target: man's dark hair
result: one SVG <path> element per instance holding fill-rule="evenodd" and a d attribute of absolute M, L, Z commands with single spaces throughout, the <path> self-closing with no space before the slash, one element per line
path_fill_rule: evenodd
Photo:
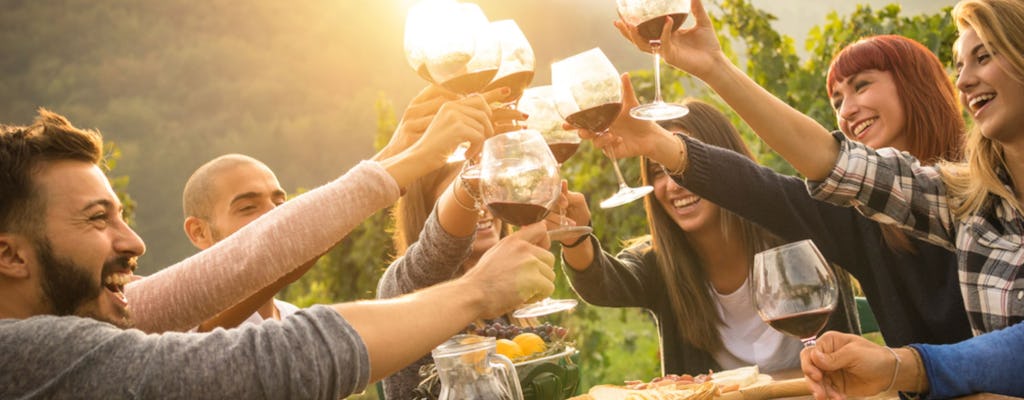
<path fill-rule="evenodd" d="M 45 109 L 40 108 L 33 124 L 26 126 L 0 125 L 0 199 L 0 232 L 28 234 L 34 235 L 41 231 L 46 204 L 34 183 L 34 175 L 49 162 L 64 160 L 76 160 L 99 165 L 102 159 L 102 136 L 98 131 L 75 128 L 65 117 Z"/>

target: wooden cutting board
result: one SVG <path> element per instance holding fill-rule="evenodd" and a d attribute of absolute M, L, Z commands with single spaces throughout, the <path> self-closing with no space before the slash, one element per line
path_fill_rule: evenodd
<path fill-rule="evenodd" d="M 804 378 L 799 378 L 777 381 L 762 385 L 746 388 L 716 396 L 714 400 L 762 400 L 789 397 L 809 396 L 811 393 Z"/>

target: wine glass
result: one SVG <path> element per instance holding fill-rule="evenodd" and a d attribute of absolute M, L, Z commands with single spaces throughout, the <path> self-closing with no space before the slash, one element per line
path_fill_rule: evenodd
<path fill-rule="evenodd" d="M 515 104 L 534 77 L 535 57 L 531 45 L 517 24 L 512 20 L 502 20 L 490 23 L 489 30 L 499 44 L 501 55 L 499 68 L 492 82 L 483 89 L 484 92 L 503 87 L 511 88 L 511 92 L 507 99 L 508 104 Z"/>
<path fill-rule="evenodd" d="M 484 142 L 480 166 L 480 182 L 481 196 L 492 215 L 510 224 L 520 226 L 539 222 L 547 216 L 560 194 L 560 178 L 555 160 L 541 134 L 535 130 L 525 129 L 494 136 Z M 577 300 L 561 300 L 545 299 L 539 302 L 525 306 L 512 313 L 515 318 L 528 318 L 571 309 L 577 305 Z"/>
<path fill-rule="evenodd" d="M 577 151 L 580 145 L 581 139 L 575 132 L 563 129 L 563 121 L 558 113 L 553 100 L 553 91 L 551 86 L 540 86 L 526 89 L 519 102 L 519 109 L 528 115 L 526 122 L 529 128 L 539 131 L 544 138 L 559 167 Z M 552 240 L 562 240 L 574 238 L 591 233 L 593 228 L 586 226 L 570 226 L 567 221 L 564 208 L 559 208 L 560 227 L 547 232 Z"/>
<path fill-rule="evenodd" d="M 630 115 L 638 119 L 658 121 L 677 118 L 685 115 L 690 111 L 685 105 L 666 103 L 662 100 L 660 85 L 660 60 L 661 34 L 666 21 L 666 17 L 671 17 L 673 22 L 672 31 L 679 28 L 690 12 L 690 0 L 617 0 L 617 7 L 620 17 L 626 22 L 637 26 L 639 35 L 648 40 L 653 57 L 655 98 L 651 103 L 636 106 L 630 110 Z"/>
<path fill-rule="evenodd" d="M 490 28 L 488 19 L 477 5 L 449 0 L 424 0 L 410 8 L 406 21 L 404 43 L 407 60 L 422 78 L 459 94 L 466 95 L 482 90 L 497 74 L 501 61 L 501 52 L 496 33 Z M 459 162 L 465 160 L 464 154 L 469 145 L 462 145 L 448 158 L 448 162 Z"/>
<path fill-rule="evenodd" d="M 806 347 L 813 346 L 817 336 L 828 320 L 831 313 L 837 302 L 837 283 L 826 261 L 811 240 L 803 240 L 763 251 L 755 255 L 753 277 L 755 304 L 762 319 L 775 329 L 800 339 Z"/>
<path fill-rule="evenodd" d="M 598 47 L 551 64 L 555 103 L 559 113 L 571 125 L 591 131 L 599 135 L 607 131 L 621 110 L 622 106 L 621 81 L 618 72 L 602 51 Z M 612 162 L 620 190 L 600 203 L 601 208 L 610 208 L 619 206 L 638 199 L 653 191 L 652 186 L 630 187 L 626 184 L 616 160 L 611 150 L 606 150 Z"/>

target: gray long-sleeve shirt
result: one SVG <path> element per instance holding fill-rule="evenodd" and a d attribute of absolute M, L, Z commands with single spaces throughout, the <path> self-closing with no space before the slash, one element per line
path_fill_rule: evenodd
<path fill-rule="evenodd" d="M 436 206 L 427 220 L 418 240 L 408 248 L 406 254 L 394 261 L 386 270 L 378 284 L 377 298 L 395 297 L 456 278 L 462 274 L 462 265 L 470 255 L 475 235 L 463 238 L 453 236 L 443 229 L 438 219 Z M 432 363 L 431 354 L 426 354 L 416 362 L 396 373 L 384 379 L 385 398 L 389 400 L 411 399 L 413 391 L 420 381 L 418 373 L 421 366 Z"/>
<path fill-rule="evenodd" d="M 40 316 L 22 320 L 10 319 L 0 320 L 0 399 L 53 399 L 76 398 L 105 399 L 204 399 L 208 398 L 269 399 L 337 399 L 362 390 L 368 383 L 370 373 L 367 349 L 356 331 L 335 311 L 329 307 L 317 306 L 299 312 L 282 321 L 273 321 L 230 330 L 219 329 L 205 334 L 168 333 L 164 334 L 147 334 L 135 329 L 124 330 L 89 318 Z"/>

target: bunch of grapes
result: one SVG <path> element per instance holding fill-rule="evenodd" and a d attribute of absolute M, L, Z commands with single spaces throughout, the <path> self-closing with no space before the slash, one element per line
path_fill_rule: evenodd
<path fill-rule="evenodd" d="M 522 333 L 533 333 L 539 336 L 546 342 L 563 341 L 568 333 L 566 328 L 559 326 L 552 325 L 546 322 L 536 327 L 523 327 L 507 324 L 496 320 L 495 322 L 482 324 L 472 323 L 468 327 L 466 332 L 481 336 L 495 337 L 497 339 L 512 339 Z"/>

